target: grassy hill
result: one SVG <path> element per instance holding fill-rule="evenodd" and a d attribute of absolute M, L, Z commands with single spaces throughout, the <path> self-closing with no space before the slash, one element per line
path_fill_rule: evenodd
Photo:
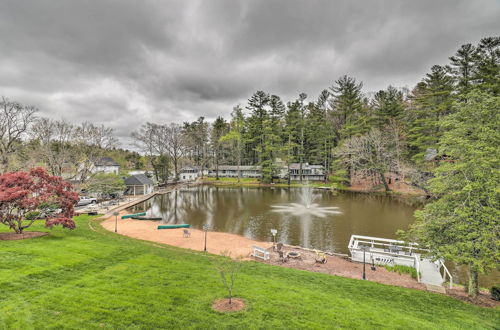
<path fill-rule="evenodd" d="M 96 222 L 91 222 L 98 232 L 89 229 L 89 217 L 83 216 L 77 218 L 78 227 L 73 232 L 57 228 L 48 236 L 24 241 L 0 241 L 0 329 L 61 328 L 85 329 L 89 328 L 130 329 L 175 328 L 274 328 L 285 329 L 308 328 L 351 328 L 452 329 L 460 328 L 491 329 L 500 324 L 500 311 L 476 307 L 441 295 L 350 279 L 271 266 L 255 262 L 245 262 L 235 288 L 236 296 L 244 298 L 248 306 L 245 311 L 232 314 L 224 314 L 213 311 L 210 306 L 214 299 L 224 297 L 225 293 L 211 264 L 214 256 L 131 239 L 104 231 Z M 44 230 L 40 224 L 31 230 Z"/>

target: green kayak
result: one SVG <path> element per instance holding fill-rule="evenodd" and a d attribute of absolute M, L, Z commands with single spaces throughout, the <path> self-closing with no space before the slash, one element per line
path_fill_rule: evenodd
<path fill-rule="evenodd" d="M 154 221 L 162 220 L 162 218 L 160 217 L 149 217 L 140 216 L 136 217 L 132 217 L 131 219 L 138 220 L 156 220 Z"/>
<path fill-rule="evenodd" d="M 122 219 L 126 219 L 140 216 L 144 216 L 147 214 L 144 212 L 140 212 L 142 213 L 131 214 L 125 215 L 120 218 Z"/>
<path fill-rule="evenodd" d="M 169 229 L 184 228 L 188 228 L 191 226 L 188 224 L 173 224 L 171 225 L 160 225 L 156 228 L 159 229 Z"/>

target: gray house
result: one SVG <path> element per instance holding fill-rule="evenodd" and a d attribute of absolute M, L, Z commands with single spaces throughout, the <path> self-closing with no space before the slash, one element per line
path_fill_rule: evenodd
<path fill-rule="evenodd" d="M 92 173 L 119 174 L 119 170 L 120 168 L 119 164 L 114 161 L 111 157 L 101 157 L 100 159 L 95 162 L 93 167 L 92 169 Z"/>
<path fill-rule="evenodd" d="M 289 173 L 291 181 L 299 181 L 301 177 L 301 171 L 302 173 L 302 180 L 309 181 L 321 181 L 325 179 L 325 173 L 323 165 L 311 165 L 307 163 L 302 163 L 302 172 L 300 168 L 300 163 L 291 163 L 290 166 L 290 171 Z"/>
<path fill-rule="evenodd" d="M 208 176 L 213 177 L 217 176 L 217 171 L 219 177 L 238 177 L 238 166 L 234 165 L 221 165 L 218 167 L 218 171 L 214 168 L 209 168 Z M 261 170 L 261 166 L 245 166 L 243 165 L 239 167 L 240 174 L 242 178 L 260 178 L 262 175 Z"/>
<path fill-rule="evenodd" d="M 137 174 L 129 177 L 124 180 L 127 189 L 125 193 L 127 195 L 144 195 L 153 192 L 154 188 L 154 182 L 150 179 L 144 174 Z"/>

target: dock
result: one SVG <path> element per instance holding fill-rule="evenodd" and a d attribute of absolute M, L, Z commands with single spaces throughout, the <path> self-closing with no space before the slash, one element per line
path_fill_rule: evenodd
<path fill-rule="evenodd" d="M 371 263 L 378 265 L 400 265 L 412 267 L 417 270 L 417 281 L 431 288 L 435 288 L 431 291 L 439 291 L 434 287 L 440 287 L 444 290 L 443 285 L 448 277 L 450 288 L 453 286 L 453 279 L 442 259 L 434 260 L 426 256 L 430 250 L 422 248 L 416 243 L 410 243 L 398 240 L 358 235 L 352 235 L 348 246 L 351 256 L 351 261 Z"/>

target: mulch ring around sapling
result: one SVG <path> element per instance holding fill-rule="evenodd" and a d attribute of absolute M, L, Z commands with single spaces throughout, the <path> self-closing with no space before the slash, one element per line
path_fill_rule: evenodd
<path fill-rule="evenodd" d="M 235 312 L 243 310 L 246 306 L 245 302 L 243 299 L 239 298 L 232 298 L 231 303 L 230 305 L 228 297 L 223 299 L 221 299 L 215 300 L 212 306 L 213 309 L 220 312 Z"/>
<path fill-rule="evenodd" d="M 46 232 L 25 232 L 20 234 L 13 232 L 10 232 L 6 233 L 0 233 L 0 240 L 20 240 L 33 238 L 40 237 L 48 235 L 48 233 Z"/>

